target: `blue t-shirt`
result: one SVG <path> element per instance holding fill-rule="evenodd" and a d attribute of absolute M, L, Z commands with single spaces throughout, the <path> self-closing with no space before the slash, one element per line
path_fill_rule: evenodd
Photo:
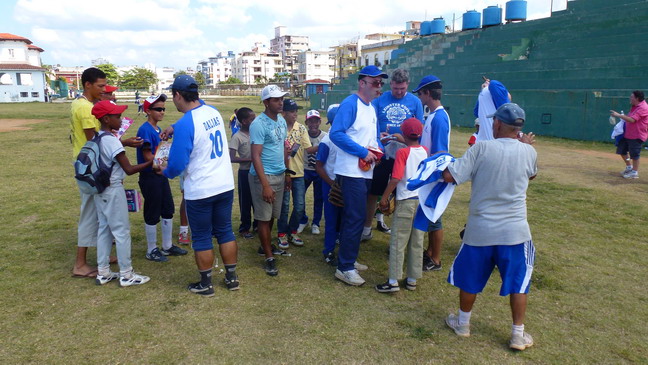
<path fill-rule="evenodd" d="M 137 137 L 140 137 L 143 141 L 142 146 L 138 147 L 136 151 L 137 159 L 137 164 L 145 163 L 146 161 L 144 157 L 143 150 L 146 149 L 150 149 L 152 154 L 155 155 L 158 146 L 161 140 L 159 136 L 161 132 L 159 127 L 156 128 L 147 121 L 138 128 Z M 152 167 L 148 167 L 142 171 L 152 172 Z"/>
<path fill-rule="evenodd" d="M 376 110 L 380 132 L 387 132 L 390 134 L 401 133 L 400 126 L 404 120 L 414 117 L 423 123 L 423 117 L 424 113 L 422 104 L 419 98 L 408 92 L 402 99 L 397 99 L 393 97 L 391 91 L 387 91 L 378 98 L 373 100 L 372 103 Z"/>
<path fill-rule="evenodd" d="M 261 159 L 263 166 L 265 175 L 276 175 L 284 173 L 286 169 L 284 158 L 284 142 L 287 136 L 287 127 L 285 119 L 279 114 L 276 121 L 268 117 L 265 113 L 260 113 L 255 119 L 250 126 L 250 145 L 263 145 L 263 149 L 261 155 Z M 253 163 L 250 172 L 253 175 L 257 175 Z"/>

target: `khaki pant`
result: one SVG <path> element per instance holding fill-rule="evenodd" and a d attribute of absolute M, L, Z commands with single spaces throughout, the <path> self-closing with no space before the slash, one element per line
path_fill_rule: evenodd
<path fill-rule="evenodd" d="M 400 280 L 403 276 L 403 263 L 405 256 L 405 251 L 407 248 L 407 277 L 413 279 L 417 279 L 422 277 L 422 269 L 424 237 L 424 232 L 411 227 L 419 204 L 419 199 L 396 200 L 396 207 L 391 229 L 389 264 L 389 279 Z"/>

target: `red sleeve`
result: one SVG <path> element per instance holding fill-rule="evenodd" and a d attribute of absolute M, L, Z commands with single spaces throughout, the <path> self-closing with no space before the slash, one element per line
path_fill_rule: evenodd
<path fill-rule="evenodd" d="M 401 180 L 403 179 L 405 171 L 406 163 L 410 153 L 410 147 L 406 148 L 403 148 L 397 151 L 393 169 L 392 172 L 392 178 L 395 178 Z"/>
<path fill-rule="evenodd" d="M 473 135 L 472 135 L 469 140 L 468 143 L 468 144 L 472 146 L 473 145 L 474 145 L 476 141 L 476 137 Z"/>

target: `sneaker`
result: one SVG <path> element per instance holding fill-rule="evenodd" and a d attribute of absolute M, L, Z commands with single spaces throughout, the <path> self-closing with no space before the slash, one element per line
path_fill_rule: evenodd
<path fill-rule="evenodd" d="M 631 172 L 632 170 L 633 172 L 632 166 L 626 166 L 626 168 L 621 172 L 621 176 L 625 177 L 625 175 Z"/>
<path fill-rule="evenodd" d="M 307 223 L 301 223 L 298 225 L 297 232 L 298 233 L 302 233 L 305 228 L 307 225 Z"/>
<path fill-rule="evenodd" d="M 213 285 L 203 286 L 204 285 L 200 282 L 195 282 L 197 283 L 192 283 L 188 285 L 187 289 L 191 292 L 205 297 L 210 297 L 215 295 Z"/>
<path fill-rule="evenodd" d="M 403 281 L 403 285 L 406 289 L 411 291 L 415 291 L 417 287 L 417 283 L 415 282 L 411 282 L 406 279 L 404 280 Z"/>
<path fill-rule="evenodd" d="M 435 263 L 424 251 L 423 260 L 423 271 L 438 271 L 442 269 L 442 267 L 441 263 Z"/>
<path fill-rule="evenodd" d="M 337 261 L 335 257 L 335 253 L 333 252 L 327 253 L 329 254 L 324 255 L 324 261 L 328 264 L 332 266 L 337 266 Z"/>
<path fill-rule="evenodd" d="M 449 327 L 454 330 L 454 331 L 458 336 L 463 337 L 469 337 L 470 335 L 470 325 L 468 324 L 464 325 L 460 325 L 458 316 L 457 316 L 453 314 L 449 314 L 445 321 L 448 327 Z"/>
<path fill-rule="evenodd" d="M 131 271 L 131 272 L 125 275 L 121 276 L 119 280 L 119 284 L 121 287 L 125 287 L 144 284 L 150 280 L 150 278 L 146 276 L 142 275 L 136 273 Z"/>
<path fill-rule="evenodd" d="M 391 230 L 385 223 L 381 221 L 377 221 L 377 224 L 376 229 L 381 232 L 388 234 L 391 234 Z"/>
<path fill-rule="evenodd" d="M 354 264 L 354 268 L 358 271 L 364 271 L 368 270 L 368 266 L 360 263 L 356 261 Z"/>
<path fill-rule="evenodd" d="M 174 245 L 173 245 L 167 250 L 163 249 L 159 251 L 165 256 L 180 256 L 185 255 L 189 252 L 188 251 Z"/>
<path fill-rule="evenodd" d="M 277 248 L 277 246 L 273 245 L 271 245 L 272 250 L 272 254 L 275 256 L 283 256 L 290 257 L 291 255 L 290 253 L 284 250 Z M 259 247 L 257 251 L 259 256 L 265 256 L 265 252 L 263 249 L 263 247 Z"/>
<path fill-rule="evenodd" d="M 639 178 L 638 173 L 638 171 L 634 170 L 632 170 L 629 172 L 622 176 L 627 179 L 635 179 Z"/>
<path fill-rule="evenodd" d="M 191 243 L 191 240 L 188 232 L 183 232 L 185 233 L 179 233 L 178 236 L 178 243 L 183 245 L 187 245 Z"/>
<path fill-rule="evenodd" d="M 318 225 L 313 224 L 312 226 L 311 224 L 311 233 L 314 235 L 319 235 L 321 233 Z"/>
<path fill-rule="evenodd" d="M 233 291 L 238 290 L 240 289 L 238 277 L 236 274 L 227 275 L 226 273 L 224 280 L 224 282 L 229 291 Z"/>
<path fill-rule="evenodd" d="M 146 254 L 146 259 L 156 262 L 167 262 L 168 258 L 156 247 L 156 248 L 151 251 L 151 252 Z"/>
<path fill-rule="evenodd" d="M 370 240 L 374 237 L 373 236 L 371 231 L 368 235 L 362 234 L 361 238 L 361 242 Z"/>
<path fill-rule="evenodd" d="M 342 272 L 338 268 L 335 273 L 335 277 L 349 285 L 355 286 L 359 286 L 364 285 L 365 281 L 358 273 L 355 269 Z"/>
<path fill-rule="evenodd" d="M 383 293 L 388 293 L 397 292 L 401 289 L 397 283 L 392 285 L 388 281 L 384 283 L 376 285 L 375 288 L 378 292 Z"/>
<path fill-rule="evenodd" d="M 513 335 L 509 343 L 509 348 L 517 350 L 522 351 L 529 347 L 533 346 L 533 341 L 532 337 L 528 333 L 524 332 L 522 336 L 518 335 Z"/>
<path fill-rule="evenodd" d="M 242 237 L 246 239 L 250 239 L 254 237 L 253 233 L 252 233 L 248 231 L 245 231 L 240 233 Z"/>
<path fill-rule="evenodd" d="M 276 263 L 274 258 L 270 258 L 272 259 L 266 259 L 265 262 L 264 267 L 266 274 L 270 276 L 274 276 L 278 275 L 278 270 L 276 267 Z"/>
<path fill-rule="evenodd" d="M 296 234 L 298 233 L 292 233 L 290 236 L 290 240 L 292 244 L 298 247 L 302 247 L 304 245 L 304 241 Z"/>
<path fill-rule="evenodd" d="M 108 283 L 119 278 L 119 274 L 118 273 L 109 271 L 110 272 L 106 275 L 99 275 L 99 273 L 96 277 L 95 282 L 98 285 L 103 285 Z"/>
<path fill-rule="evenodd" d="M 277 240 L 279 248 L 284 249 L 285 249 L 289 248 L 288 239 L 286 235 L 285 234 L 282 236 L 278 236 Z"/>

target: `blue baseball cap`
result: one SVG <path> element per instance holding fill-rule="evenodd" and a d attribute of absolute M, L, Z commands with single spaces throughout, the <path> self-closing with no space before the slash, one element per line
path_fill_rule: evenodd
<path fill-rule="evenodd" d="M 433 84 L 434 88 L 436 88 L 441 89 L 442 87 L 441 80 L 437 77 L 433 75 L 427 75 L 421 80 L 419 84 L 413 91 L 413 94 L 417 92 L 422 88 L 426 86 L 431 85 Z"/>
<path fill-rule="evenodd" d="M 491 118 L 495 118 L 506 124 L 519 127 L 523 126 L 525 121 L 525 113 L 523 109 L 517 104 L 513 103 L 507 103 L 502 105 L 497 109 L 495 113 L 487 116 L 487 117 Z"/>
<path fill-rule="evenodd" d="M 179 75 L 174 81 L 169 88 L 175 90 L 189 92 L 198 92 L 198 85 L 194 78 L 188 75 Z"/>
<path fill-rule="evenodd" d="M 292 111 L 296 110 L 301 109 L 301 107 L 297 105 L 296 101 L 295 101 L 292 99 L 284 99 L 283 104 L 283 111 Z"/>
<path fill-rule="evenodd" d="M 333 121 L 336 115 L 339 108 L 339 104 L 330 104 L 327 111 L 327 124 L 332 124 Z"/>
<path fill-rule="evenodd" d="M 382 70 L 376 66 L 372 65 L 364 67 L 360 70 L 359 75 L 373 77 L 377 77 L 388 78 L 388 76 L 386 73 L 382 72 Z"/>

